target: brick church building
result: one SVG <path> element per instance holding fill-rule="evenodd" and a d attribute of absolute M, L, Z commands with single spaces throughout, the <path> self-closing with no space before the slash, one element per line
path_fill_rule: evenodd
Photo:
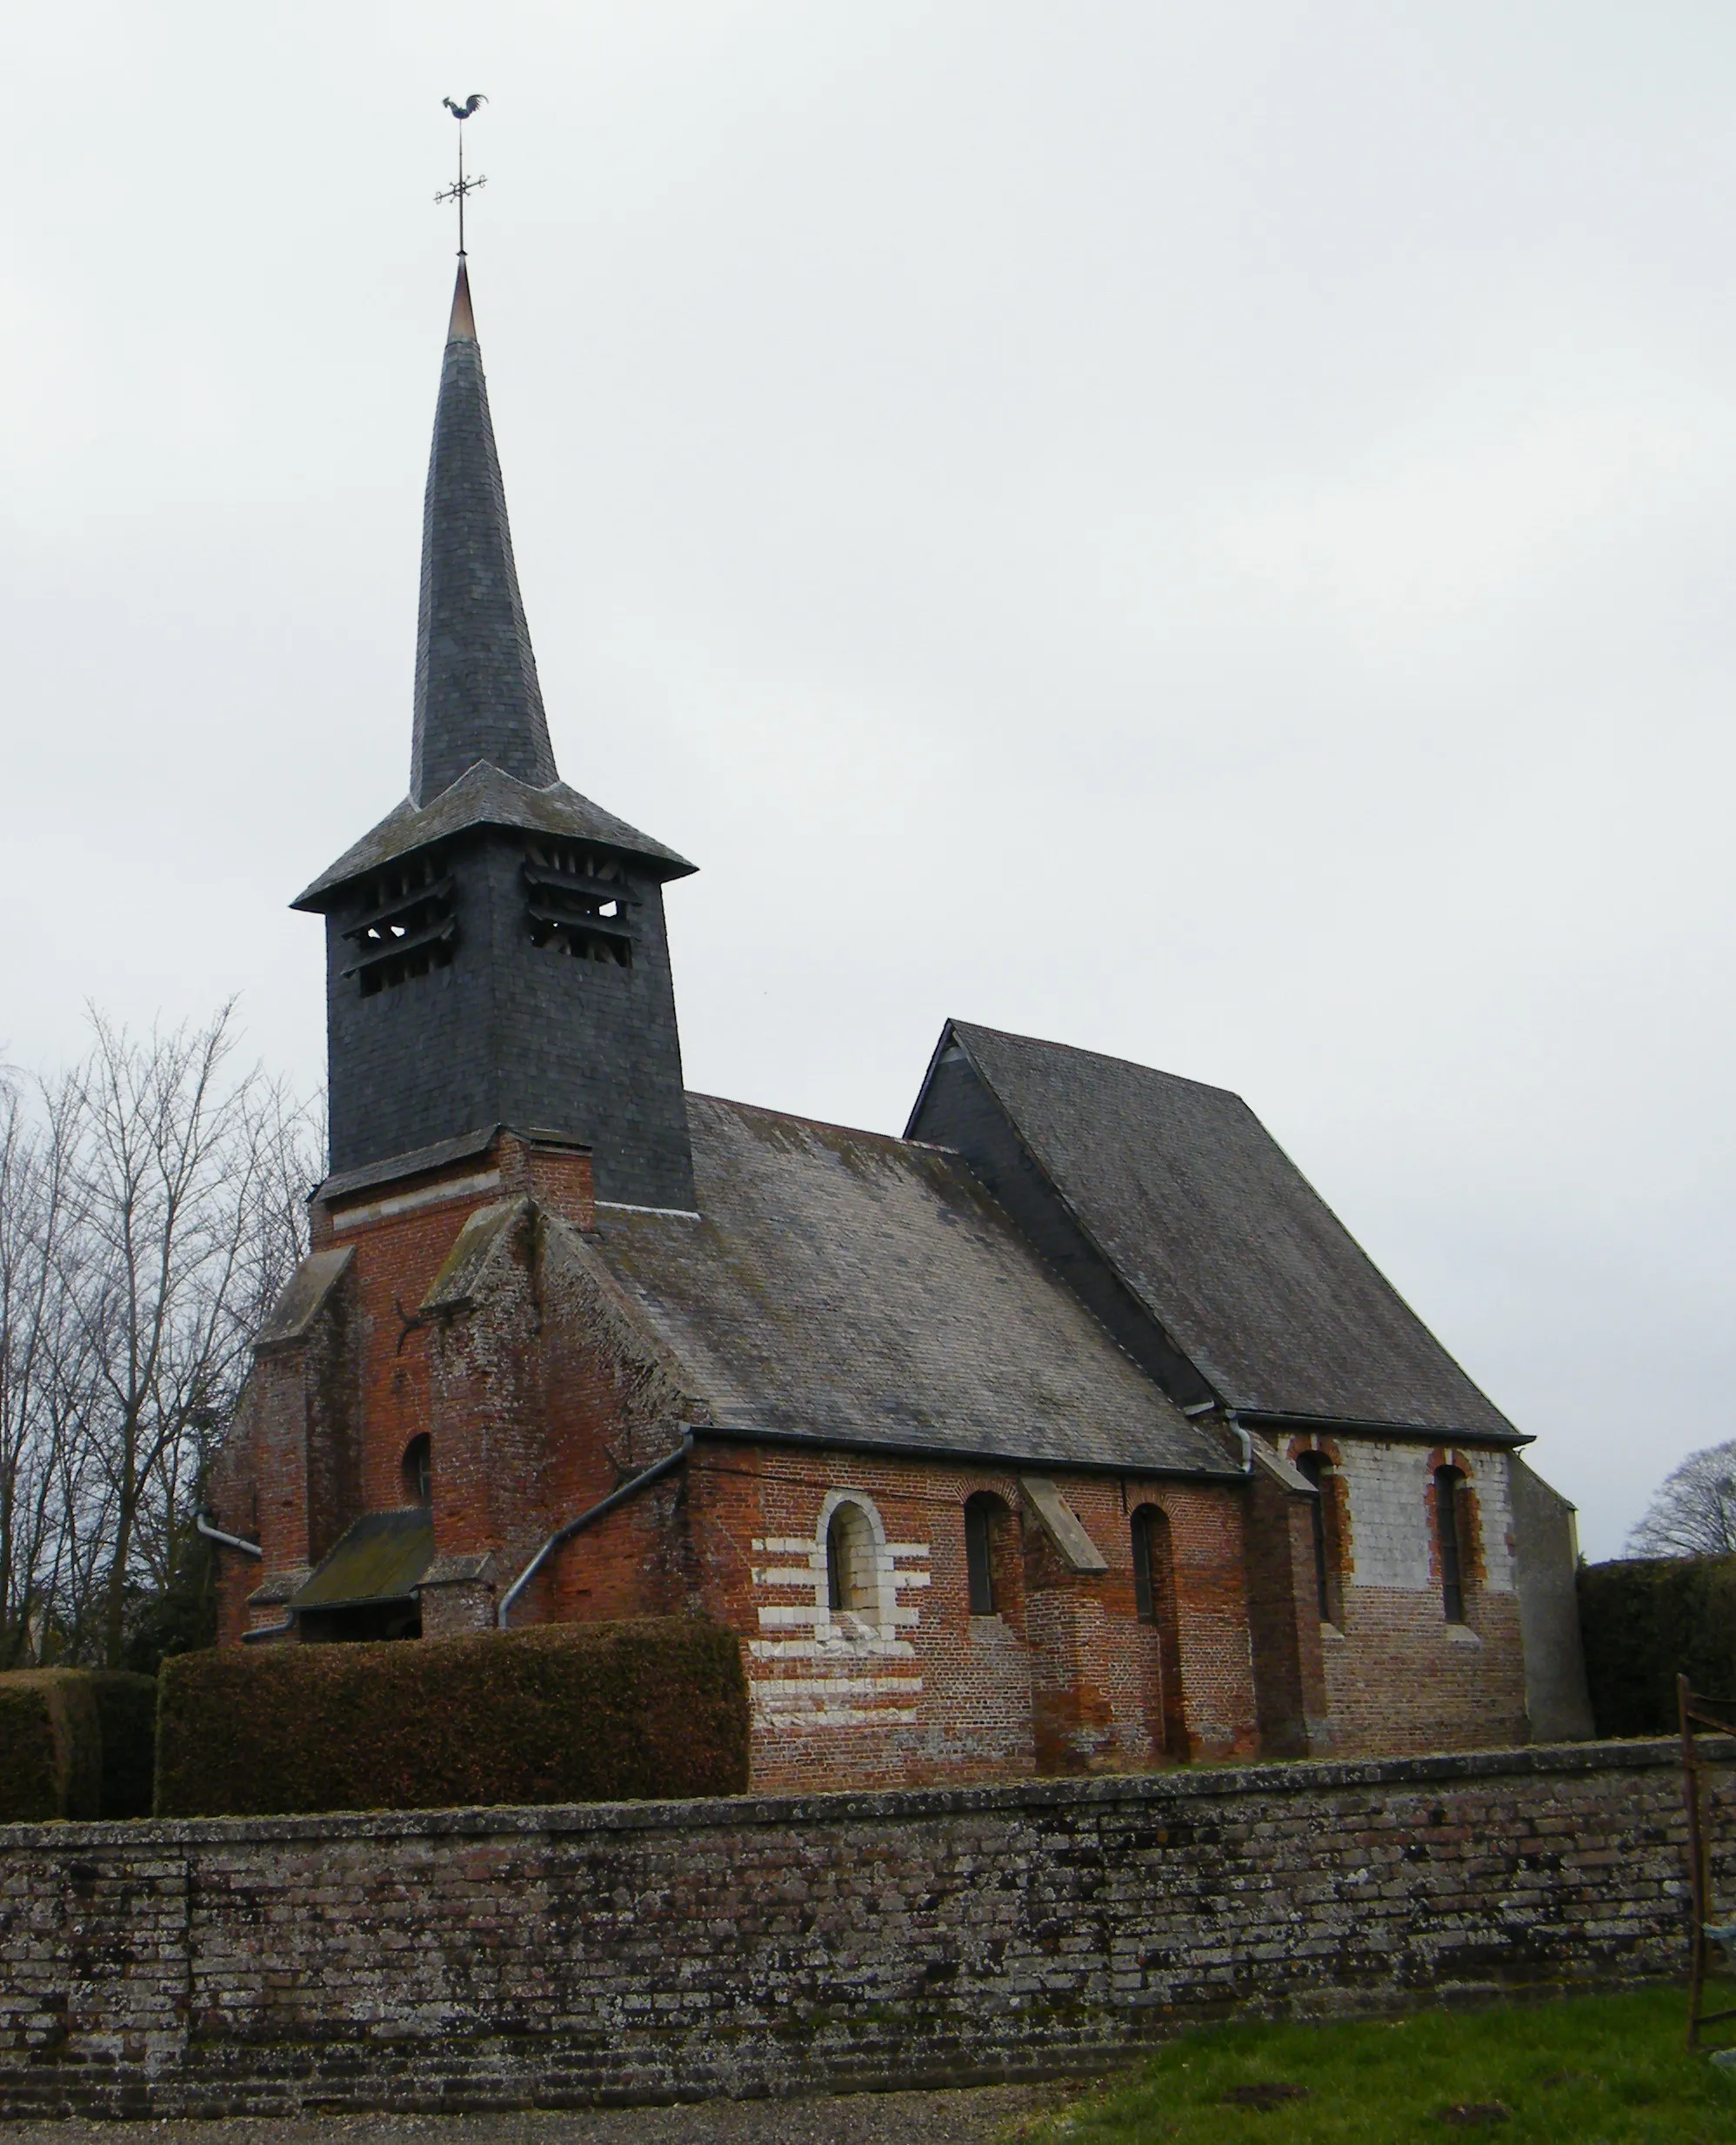
<path fill-rule="evenodd" d="M 899 1137 L 853 1130 L 684 1091 L 663 891 L 694 867 L 559 780 L 519 589 L 463 261 L 442 370 L 425 505 L 409 796 L 298 897 L 327 929 L 331 1173 L 311 1198 L 311 1249 L 268 1322 L 210 1488 L 225 1644 L 406 1638 L 644 1614 L 706 1614 L 739 1634 L 753 1697 L 755 1784 L 801 1788 L 1139 1767 L 1203 1757 L 1399 1752 L 1589 1734 L 1574 1608 L 1572 1510 L 1525 1465 L 1526 1443 L 1389 1286 L 1237 1096 L 1085 1051 L 949 1021 Z"/>

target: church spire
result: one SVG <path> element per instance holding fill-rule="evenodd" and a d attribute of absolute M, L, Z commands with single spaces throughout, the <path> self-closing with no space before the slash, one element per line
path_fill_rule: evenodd
<path fill-rule="evenodd" d="M 534 789 L 547 789 L 558 778 L 516 568 L 464 261 L 460 257 L 445 348 L 425 494 L 410 795 L 417 808 L 428 805 L 478 761 L 485 761 Z"/>

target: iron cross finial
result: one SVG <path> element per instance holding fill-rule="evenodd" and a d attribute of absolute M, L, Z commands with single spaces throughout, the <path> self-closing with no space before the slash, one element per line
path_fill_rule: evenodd
<path fill-rule="evenodd" d="M 486 184 L 485 175 L 467 177 L 464 170 L 463 123 L 474 115 L 479 104 L 489 100 L 481 93 L 471 93 L 462 105 L 448 97 L 442 103 L 459 124 L 457 174 L 456 184 L 434 197 L 437 205 L 456 200 L 458 212 L 458 257 L 465 257 L 464 229 L 464 204 L 468 195 Z"/>

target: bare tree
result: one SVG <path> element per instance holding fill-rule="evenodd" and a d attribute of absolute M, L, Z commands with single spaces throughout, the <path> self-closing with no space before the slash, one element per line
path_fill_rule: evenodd
<path fill-rule="evenodd" d="M 1736 1439 L 1691 1454 L 1666 1478 L 1640 1521 L 1632 1529 L 1627 1546 L 1631 1553 L 1642 1558 L 1736 1554 Z"/>
<path fill-rule="evenodd" d="M 225 1006 L 205 1026 L 136 1039 L 93 1013 L 94 1045 L 82 1066 L 40 1082 L 29 1109 L 16 1081 L 0 1093 L 0 1667 L 38 1649 L 30 1634 L 46 1629 L 61 1656 L 121 1662 L 133 1607 L 173 1586 L 208 1458 L 227 1426 L 246 1370 L 250 1340 L 304 1248 L 303 1194 L 319 1168 L 310 1113 L 260 1070 L 235 1072 L 233 1007 Z"/>
<path fill-rule="evenodd" d="M 65 1126 L 58 1118 L 32 1119 L 15 1079 L 0 1083 L 0 1669 L 14 1667 L 34 1653 L 34 1639 L 53 1596 L 64 1534 L 62 1515 L 65 1486 L 60 1465 L 66 1373 L 77 1349 L 76 1322 L 63 1282 L 63 1242 L 68 1210 Z"/>

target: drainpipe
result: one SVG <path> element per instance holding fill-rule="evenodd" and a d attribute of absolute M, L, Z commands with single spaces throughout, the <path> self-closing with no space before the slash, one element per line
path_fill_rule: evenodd
<path fill-rule="evenodd" d="M 513 1605 L 550 1555 L 558 1548 L 684 1462 L 693 1450 L 694 1438 L 691 1429 L 685 1431 L 678 1448 L 637 1474 L 608 1496 L 557 1530 L 544 1543 L 498 1602 L 496 1621 L 497 1629 L 506 1631 Z"/>
<path fill-rule="evenodd" d="M 1250 1477 L 1253 1471 L 1253 1457 L 1251 1434 L 1242 1422 L 1239 1413 L 1235 1409 L 1222 1409 L 1223 1419 L 1239 1440 L 1241 1473 Z M 1192 1421 L 1219 1412 L 1221 1404 L 1214 1400 L 1185 1407 L 1181 1412 Z"/>
<path fill-rule="evenodd" d="M 197 1532 L 204 1538 L 257 1560 L 263 1559 L 263 1550 L 260 1546 L 240 1537 L 223 1532 L 209 1523 L 206 1514 L 203 1511 L 195 1515 Z"/>
<path fill-rule="evenodd" d="M 210 1540 L 257 1560 L 263 1560 L 263 1549 L 259 1545 L 219 1529 L 209 1523 L 206 1514 L 202 1511 L 196 1514 L 197 1532 Z M 288 1635 L 294 1631 L 296 1625 L 295 1613 L 291 1610 L 284 1622 L 277 1626 L 250 1629 L 242 1634 L 242 1644 L 252 1644 Z"/>

